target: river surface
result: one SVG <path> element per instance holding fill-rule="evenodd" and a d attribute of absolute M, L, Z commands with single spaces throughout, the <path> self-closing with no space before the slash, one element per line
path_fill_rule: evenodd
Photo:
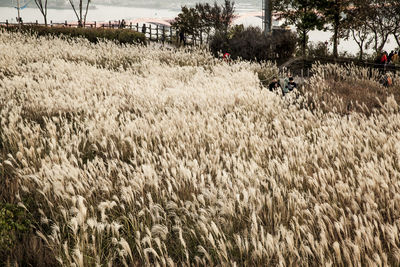
<path fill-rule="evenodd" d="M 155 6 L 154 1 L 149 3 L 148 7 L 143 3 L 139 6 L 127 6 L 95 5 L 95 8 L 89 10 L 88 14 L 87 21 L 98 21 L 121 20 L 121 19 L 130 20 L 141 18 L 147 18 L 170 19 L 174 18 L 179 13 L 180 7 L 184 1 L 177 0 L 164 8 L 161 4 Z M 48 21 L 58 22 L 73 21 L 78 21 L 72 9 L 66 8 L 64 9 L 48 9 Z M 43 18 L 39 10 L 31 5 L 21 11 L 21 16 L 25 22 L 34 22 L 38 19 L 39 23 L 43 22 Z M 0 22 L 4 22 L 7 20 L 10 22 L 16 22 L 17 10 L 10 3 L 11 7 L 0 7 Z M 250 12 L 259 11 L 261 7 L 253 2 L 248 3 L 244 0 L 240 0 L 235 7 L 238 14 L 245 14 Z M 329 41 L 331 34 L 330 32 L 314 31 L 310 33 L 310 41 L 315 43 Z M 342 52 L 346 51 L 352 54 L 356 54 L 359 48 L 354 41 L 347 41 L 341 40 L 338 50 Z M 261 26 L 262 22 L 260 18 L 256 17 L 248 17 L 234 21 L 237 24 L 243 24 L 246 26 Z M 384 48 L 389 51 L 396 48 L 398 46 L 392 37 Z M 370 49 L 366 52 L 372 52 Z"/>

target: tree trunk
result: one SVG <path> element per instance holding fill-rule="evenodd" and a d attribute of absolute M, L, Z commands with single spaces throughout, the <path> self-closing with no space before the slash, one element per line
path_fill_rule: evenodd
<path fill-rule="evenodd" d="M 79 13 L 80 11 L 79 18 L 79 26 L 81 27 L 83 26 L 82 22 L 83 24 L 82 20 L 83 16 L 82 15 L 82 4 L 83 0 L 79 0 Z"/>
<path fill-rule="evenodd" d="M 49 1 L 45 0 L 45 4 L 44 17 L 45 26 L 47 26 L 47 2 Z"/>
<path fill-rule="evenodd" d="M 338 56 L 338 36 L 339 28 L 340 18 L 340 14 L 336 13 L 335 14 L 334 23 L 333 27 L 334 26 L 333 44 L 333 54 L 334 58 L 337 58 Z"/>
<path fill-rule="evenodd" d="M 73 8 L 73 10 L 77 18 L 79 25 L 80 26 L 81 25 L 81 21 L 77 12 L 74 4 L 72 0 L 69 0 L 70 3 L 72 8 Z"/>
<path fill-rule="evenodd" d="M 306 56 L 307 39 L 307 33 L 304 29 L 303 31 L 302 34 L 302 55 L 305 56 Z"/>
<path fill-rule="evenodd" d="M 43 5 L 43 1 L 41 0 L 36 0 L 34 1 L 37 7 L 42 15 L 44 19 L 45 26 L 47 26 L 47 0 L 45 2 L 44 7 Z"/>
<path fill-rule="evenodd" d="M 381 53 L 387 41 L 388 37 L 388 35 L 384 36 L 383 35 L 381 42 L 378 47 L 378 50 L 376 51 L 378 54 Z"/>
<path fill-rule="evenodd" d="M 400 48 L 400 36 L 395 34 L 395 32 L 393 35 L 396 41 L 396 42 Z"/>
<path fill-rule="evenodd" d="M 357 44 L 359 47 L 359 60 L 362 61 L 363 57 L 363 50 L 364 40 L 366 39 L 362 39 L 362 37 L 360 35 L 360 31 L 358 31 L 359 37 L 360 37 L 360 41 L 359 42 L 356 36 L 356 31 L 355 29 L 351 29 L 352 34 L 353 38 L 353 39 Z"/>
<path fill-rule="evenodd" d="M 375 52 L 378 53 L 378 37 L 376 32 L 373 32 L 373 36 L 374 48 Z"/>
<path fill-rule="evenodd" d="M 91 1 L 92 0 L 87 0 L 86 11 L 85 12 L 83 26 L 85 26 L 86 22 L 87 16 L 89 5 Z"/>
<path fill-rule="evenodd" d="M 336 24 L 335 26 L 333 40 L 333 54 L 334 58 L 337 58 L 338 56 L 338 30 Z"/>

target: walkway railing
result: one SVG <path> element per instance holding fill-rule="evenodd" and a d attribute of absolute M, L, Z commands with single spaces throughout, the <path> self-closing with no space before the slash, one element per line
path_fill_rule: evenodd
<path fill-rule="evenodd" d="M 396 73 L 394 74 L 400 73 L 400 64 L 387 63 L 387 64 L 376 63 L 369 61 L 361 61 L 357 59 L 347 58 L 338 58 L 336 59 L 332 57 L 300 57 L 296 58 L 292 58 L 287 61 L 280 66 L 280 70 L 284 68 L 289 71 L 292 75 L 307 78 L 313 75 L 312 70 L 312 65 L 318 62 L 322 64 L 331 64 L 348 65 L 352 64 L 356 66 L 372 69 L 378 70 L 382 74 L 389 72 Z"/>
<path fill-rule="evenodd" d="M 138 24 L 140 23 L 133 24 L 130 22 L 123 24 L 119 21 L 98 22 L 94 21 L 85 23 L 85 28 L 94 28 L 117 29 L 129 29 L 137 32 L 141 32 L 145 34 L 146 38 L 151 41 L 160 42 L 178 43 L 181 41 L 179 31 L 177 28 L 171 26 L 147 23 Z M 184 34 L 185 41 L 184 42 L 188 45 L 201 45 L 206 44 L 208 38 L 207 34 L 201 32 L 195 35 Z M 54 23 L 50 21 L 47 26 L 50 27 L 78 27 L 78 22 L 69 23 L 66 21 L 63 23 Z M 20 25 L 17 23 L 11 23 L 7 20 L 4 22 L 0 22 L 0 26 L 5 27 L 14 27 Z M 23 25 L 30 25 L 45 26 L 45 24 L 38 23 L 38 21 L 35 22 L 23 23 Z"/>

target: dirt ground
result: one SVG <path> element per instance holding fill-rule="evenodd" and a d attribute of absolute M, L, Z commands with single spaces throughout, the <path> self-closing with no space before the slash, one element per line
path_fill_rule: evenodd
<path fill-rule="evenodd" d="M 352 111 L 363 112 L 368 115 L 375 109 L 380 109 L 382 104 L 386 102 L 388 96 L 393 95 L 398 103 L 400 103 L 400 81 L 388 87 L 384 87 L 377 82 L 365 81 L 358 81 L 356 85 L 355 83 L 350 81 L 340 81 L 338 82 L 332 79 L 327 81 L 330 87 L 331 87 L 332 93 L 342 98 L 344 103 L 348 107 L 348 111 Z M 369 110 L 364 110 L 359 106 L 354 103 L 364 104 Z"/>

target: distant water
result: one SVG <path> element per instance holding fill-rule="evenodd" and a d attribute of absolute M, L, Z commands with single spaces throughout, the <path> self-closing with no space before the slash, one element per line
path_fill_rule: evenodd
<path fill-rule="evenodd" d="M 176 17 L 177 11 L 166 9 L 161 9 L 157 10 L 148 8 L 134 7 L 126 7 L 110 6 L 96 5 L 96 9 L 90 9 L 88 13 L 87 21 L 104 21 L 125 19 L 144 18 L 171 18 Z M 52 20 L 53 22 L 78 21 L 72 9 L 48 9 L 48 21 Z M 43 16 L 37 8 L 26 8 L 20 11 L 24 22 L 34 22 L 37 20 L 41 23 L 43 23 Z M 12 22 L 16 22 L 17 11 L 15 8 L 5 7 L 0 7 L 0 21 L 4 21 L 7 19 Z"/>
<path fill-rule="evenodd" d="M 100 5 L 95 5 L 96 8 L 89 10 L 87 21 L 100 21 L 119 20 L 123 19 L 127 20 L 139 18 L 174 18 L 179 12 L 179 8 L 159 8 L 133 7 L 127 7 Z M 77 20 L 72 9 L 48 9 L 48 21 L 58 22 L 71 21 L 75 21 Z M 21 9 L 21 16 L 25 22 L 35 22 L 37 19 L 41 24 L 43 21 L 43 17 L 37 8 L 30 8 Z M 7 18 L 9 22 L 16 22 L 17 10 L 11 7 L 0 7 L 0 22 L 4 22 Z M 331 34 L 330 32 L 314 31 L 310 33 L 310 39 L 312 42 L 329 41 Z M 339 46 L 339 51 L 347 51 L 352 54 L 356 54 L 358 50 L 358 47 L 354 41 L 344 41 L 342 40 Z M 260 18 L 252 17 L 246 17 L 248 18 L 236 20 L 236 23 L 246 25 L 261 26 L 262 22 Z M 241 14 L 254 11 L 259 11 L 259 7 L 256 7 L 255 5 L 243 3 L 236 8 L 237 13 Z M 397 47 L 397 45 L 393 38 L 390 38 L 389 42 L 384 48 L 389 51 Z"/>

